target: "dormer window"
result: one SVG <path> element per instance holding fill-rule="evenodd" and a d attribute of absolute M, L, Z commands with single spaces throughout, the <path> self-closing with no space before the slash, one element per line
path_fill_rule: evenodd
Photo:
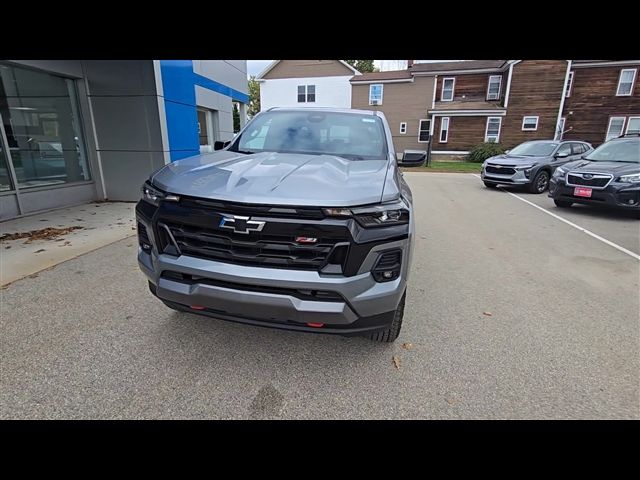
<path fill-rule="evenodd" d="M 449 78 L 443 78 L 442 88 L 441 95 L 441 101 L 452 101 L 454 97 L 454 92 L 455 80 L 454 76 Z"/>
<path fill-rule="evenodd" d="M 501 87 L 502 75 L 490 75 L 489 78 L 487 94 L 487 100 L 499 100 L 501 91 Z"/>

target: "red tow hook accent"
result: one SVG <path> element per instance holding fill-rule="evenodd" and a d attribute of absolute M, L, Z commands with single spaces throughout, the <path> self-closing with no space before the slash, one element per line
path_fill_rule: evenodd
<path fill-rule="evenodd" d="M 190 308 L 196 310 L 205 310 L 205 307 L 203 306 L 191 305 Z"/>
<path fill-rule="evenodd" d="M 309 327 L 318 328 L 320 328 L 324 326 L 324 323 L 312 322 L 307 322 L 307 324 L 305 324 Z"/>

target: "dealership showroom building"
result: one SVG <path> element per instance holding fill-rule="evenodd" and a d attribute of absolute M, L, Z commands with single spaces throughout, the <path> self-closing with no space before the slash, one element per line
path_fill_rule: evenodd
<path fill-rule="evenodd" d="M 98 200 L 134 201 L 139 198 L 141 185 L 150 173 L 167 163 L 199 153 L 212 151 L 216 141 L 229 141 L 238 128 L 244 125 L 249 101 L 246 60 L 7 60 L 0 63 L 0 221 L 35 212 Z M 233 109 L 238 112 L 239 119 L 234 128 Z"/>

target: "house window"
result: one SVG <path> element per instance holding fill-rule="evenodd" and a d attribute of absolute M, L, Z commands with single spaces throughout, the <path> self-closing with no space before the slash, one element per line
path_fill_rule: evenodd
<path fill-rule="evenodd" d="M 430 138 L 430 130 L 431 120 L 427 119 L 422 119 L 419 123 L 419 134 L 418 143 L 424 143 L 429 142 Z"/>
<path fill-rule="evenodd" d="M 524 116 L 523 119 L 522 126 L 522 130 L 525 131 L 536 131 L 538 127 L 538 121 L 539 117 L 537 116 Z"/>
<path fill-rule="evenodd" d="M 407 130 L 407 123 L 405 122 L 401 122 L 400 124 L 399 133 L 402 134 L 406 134 Z"/>
<path fill-rule="evenodd" d="M 500 97 L 501 86 L 502 76 L 500 75 L 490 75 L 489 78 L 488 88 L 487 95 L 487 100 L 498 100 Z"/>
<path fill-rule="evenodd" d="M 556 135 L 554 139 L 557 140 L 562 140 L 562 139 L 564 132 L 565 125 L 566 119 L 565 117 L 561 117 L 560 121 L 557 127 Z"/>
<path fill-rule="evenodd" d="M 565 97 L 570 97 L 571 93 L 572 86 L 573 82 L 574 73 L 575 72 L 571 71 L 569 72 L 569 76 L 567 84 L 567 88 L 565 93 Z"/>
<path fill-rule="evenodd" d="M 630 96 L 632 93 L 635 79 L 637 71 L 637 69 L 621 69 L 616 96 Z"/>
<path fill-rule="evenodd" d="M 501 123 L 501 117 L 488 117 L 487 120 L 485 136 L 485 142 L 498 143 L 499 139 Z"/>
<path fill-rule="evenodd" d="M 640 133 L 640 116 L 635 116 L 637 117 L 628 117 L 627 121 L 626 134 L 636 134 Z"/>
<path fill-rule="evenodd" d="M 441 101 L 452 101 L 454 97 L 454 93 L 455 77 L 449 78 L 443 78 L 441 97 Z"/>
<path fill-rule="evenodd" d="M 315 102 L 315 85 L 298 85 L 298 103 L 311 103 Z"/>
<path fill-rule="evenodd" d="M 369 105 L 382 105 L 383 99 L 383 84 L 371 84 L 369 91 Z"/>
<path fill-rule="evenodd" d="M 610 140 L 610 139 L 619 137 L 622 133 L 624 129 L 625 117 L 610 117 L 609 123 L 605 140 L 606 141 Z"/>
<path fill-rule="evenodd" d="M 441 143 L 446 143 L 448 139 L 449 121 L 449 117 L 443 117 L 441 120 L 440 138 L 439 141 Z"/>

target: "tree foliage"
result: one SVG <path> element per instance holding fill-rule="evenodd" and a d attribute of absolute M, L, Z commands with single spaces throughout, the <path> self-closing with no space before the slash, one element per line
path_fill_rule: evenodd
<path fill-rule="evenodd" d="M 362 73 L 367 73 L 377 71 L 377 70 L 374 66 L 374 60 L 343 60 L 347 63 L 353 67 L 357 70 Z"/>
<path fill-rule="evenodd" d="M 237 103 L 233 101 L 233 123 L 234 133 L 236 133 L 240 131 L 241 127 L 240 120 L 239 107 Z"/>
<path fill-rule="evenodd" d="M 255 76 L 251 76 L 248 83 L 248 89 L 250 98 L 247 112 L 249 119 L 253 118 L 256 114 L 260 112 L 260 85 Z"/>

